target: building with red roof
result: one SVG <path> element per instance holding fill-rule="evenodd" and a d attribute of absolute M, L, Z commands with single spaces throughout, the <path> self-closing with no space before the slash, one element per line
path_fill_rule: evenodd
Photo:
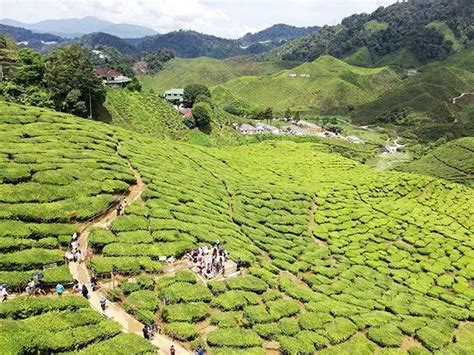
<path fill-rule="evenodd" d="M 102 78 L 104 84 L 108 86 L 118 88 L 122 88 L 126 86 L 131 80 L 131 79 L 125 76 L 119 72 L 109 67 L 99 67 L 95 69 L 95 74 Z"/>

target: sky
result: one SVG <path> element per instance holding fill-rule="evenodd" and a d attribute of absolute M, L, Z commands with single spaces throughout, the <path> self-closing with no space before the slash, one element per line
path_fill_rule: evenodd
<path fill-rule="evenodd" d="M 90 16 L 94 16 L 117 23 L 126 23 L 150 27 L 160 33 L 181 29 L 192 30 L 228 38 L 237 38 L 249 32 L 256 32 L 277 23 L 285 23 L 297 26 L 332 25 L 339 23 L 343 18 L 355 13 L 371 12 L 380 6 L 388 6 L 397 0 L 0 0 L 0 18 L 8 18 L 24 22 L 31 23 L 47 19 L 57 19 Z"/>

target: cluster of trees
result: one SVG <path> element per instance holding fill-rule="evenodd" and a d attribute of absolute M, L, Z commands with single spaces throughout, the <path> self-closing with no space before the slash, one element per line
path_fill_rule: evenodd
<path fill-rule="evenodd" d="M 288 60 L 313 60 L 322 55 L 327 54 L 340 58 L 350 55 L 361 47 L 368 47 L 372 58 L 376 59 L 404 48 L 409 49 L 420 62 L 426 62 L 432 59 L 442 59 L 451 53 L 454 44 L 445 38 L 439 30 L 428 25 L 435 21 L 444 22 L 453 32 L 457 40 L 462 44 L 466 45 L 474 39 L 474 27 L 472 23 L 474 12 L 471 0 L 416 0 L 402 3 L 398 3 L 388 7 L 381 7 L 371 14 L 359 14 L 345 18 L 339 26 L 326 26 L 313 34 L 290 43 L 281 50 L 282 58 Z"/>
<path fill-rule="evenodd" d="M 184 91 L 183 100 L 186 107 L 192 108 L 192 119 L 185 122 L 188 127 L 191 128 L 197 127 L 200 129 L 205 130 L 209 128 L 212 120 L 214 105 L 211 98 L 211 94 L 209 88 L 202 84 L 190 84 L 185 87 Z"/>
<path fill-rule="evenodd" d="M 66 112 L 85 117 L 90 113 L 91 108 L 100 106 L 105 101 L 106 93 L 102 81 L 93 71 L 94 67 L 90 54 L 87 50 L 77 45 L 69 45 L 55 50 L 46 57 L 30 49 L 21 49 L 18 53 L 18 61 L 9 74 L 8 80 L 0 81 L 0 95 L 5 99 L 29 105 L 54 108 L 59 111 Z"/>
<path fill-rule="evenodd" d="M 163 69 L 165 63 L 176 57 L 175 56 L 174 52 L 169 49 L 163 48 L 156 51 L 145 56 L 144 60 L 147 66 L 147 73 L 152 74 L 157 72 Z"/>

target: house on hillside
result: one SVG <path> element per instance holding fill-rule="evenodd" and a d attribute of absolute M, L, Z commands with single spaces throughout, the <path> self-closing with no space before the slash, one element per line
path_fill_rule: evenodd
<path fill-rule="evenodd" d="M 291 73 L 290 72 L 289 77 L 293 79 L 297 77 L 297 74 L 295 73 Z"/>
<path fill-rule="evenodd" d="M 131 79 L 123 75 L 119 72 L 109 67 L 99 67 L 95 69 L 95 73 L 102 78 L 104 84 L 110 87 L 115 88 L 122 88 L 126 86 L 131 80 Z"/>
<path fill-rule="evenodd" d="M 180 106 L 179 109 L 178 109 L 183 118 L 192 118 L 192 110 L 191 108 L 187 108 Z"/>
<path fill-rule="evenodd" d="M 171 89 L 164 92 L 163 97 L 165 99 L 170 102 L 175 103 L 180 103 L 183 101 L 184 93 L 184 89 L 180 88 L 175 88 L 177 89 Z"/>

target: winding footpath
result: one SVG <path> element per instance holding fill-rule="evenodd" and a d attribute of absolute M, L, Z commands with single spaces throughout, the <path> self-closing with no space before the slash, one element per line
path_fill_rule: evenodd
<path fill-rule="evenodd" d="M 111 222 L 117 219 L 116 203 L 98 216 L 87 222 L 83 223 L 78 223 L 79 237 L 79 248 L 85 256 L 88 246 L 88 237 L 91 229 L 96 227 L 103 228 L 109 226 Z M 106 310 L 104 313 L 107 317 L 119 323 L 123 328 L 125 332 L 134 333 L 142 336 L 143 325 L 130 315 L 117 304 L 108 301 Z M 177 355 L 193 354 L 178 343 L 163 335 L 155 333 L 151 343 L 159 348 L 158 353 L 164 355 L 170 354 L 169 349 L 173 344 Z M 92 291 L 89 272 L 85 263 L 78 263 L 70 262 L 69 269 L 74 279 L 77 279 L 81 285 L 85 284 L 90 291 Z M 122 199 L 124 206 L 131 204 L 135 200 L 139 199 L 145 187 L 140 175 L 138 172 L 131 168 L 133 170 L 137 183 L 129 187 L 127 192 Z M 98 292 L 89 292 L 89 302 L 92 308 L 101 313 L 100 300 L 101 294 Z"/>

